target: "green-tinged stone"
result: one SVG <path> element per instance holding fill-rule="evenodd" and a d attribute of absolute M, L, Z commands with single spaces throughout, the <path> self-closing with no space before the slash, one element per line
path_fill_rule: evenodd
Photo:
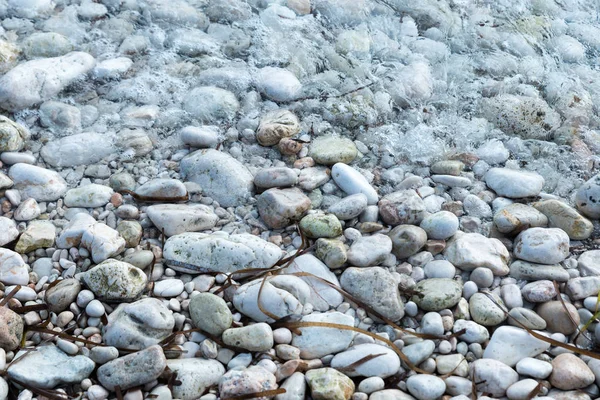
<path fill-rule="evenodd" d="M 433 278 L 420 281 L 413 289 L 421 294 L 413 296 L 412 299 L 421 309 L 428 311 L 438 311 L 450 308 L 456 305 L 462 297 L 462 284 L 451 279 L 445 278 Z"/>
<path fill-rule="evenodd" d="M 300 228 L 304 234 L 311 238 L 333 238 L 342 235 L 342 227 L 340 221 L 332 214 L 326 214 L 316 213 L 305 216 L 300 222 Z"/>

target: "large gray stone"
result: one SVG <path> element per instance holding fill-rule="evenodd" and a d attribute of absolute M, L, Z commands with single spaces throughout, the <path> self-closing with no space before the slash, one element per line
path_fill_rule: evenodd
<path fill-rule="evenodd" d="M 97 375 L 99 381 L 105 389 L 114 390 L 118 385 L 121 390 L 126 390 L 133 387 L 142 385 L 151 381 L 159 377 L 165 369 L 167 362 L 162 349 L 159 345 L 154 345 L 142 350 L 110 361 L 98 368 Z"/>
<path fill-rule="evenodd" d="M 28 164 L 22 163 L 17 163 L 10 168 L 9 172 L 9 176 L 14 182 L 14 188 L 20 191 L 22 198 L 33 198 L 37 201 L 54 201 L 60 198 L 67 190 L 67 185 L 65 181 L 57 172 Z"/>
<path fill-rule="evenodd" d="M 60 139 L 51 141 L 44 146 L 40 153 L 45 162 L 54 167 L 70 167 L 95 163 L 112 154 L 116 151 L 114 144 L 114 137 L 109 135 L 90 132 L 83 133 L 67 136 Z"/>

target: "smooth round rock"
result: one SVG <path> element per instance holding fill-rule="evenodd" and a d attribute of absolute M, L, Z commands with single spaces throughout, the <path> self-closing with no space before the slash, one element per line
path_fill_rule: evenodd
<path fill-rule="evenodd" d="M 544 184 L 544 180 L 542 176 L 536 173 L 511 169 L 505 168 L 492 168 L 485 174 L 485 183 L 500 196 L 511 198 L 519 198 L 537 196 L 541 191 Z"/>
<path fill-rule="evenodd" d="M 413 225 L 398 225 L 391 230 L 388 235 L 392 240 L 392 253 L 399 259 L 405 259 L 415 254 L 424 246 L 427 241 L 427 234 L 424 229 Z"/>
<path fill-rule="evenodd" d="M 566 232 L 561 229 L 555 228 L 530 228 L 520 233 L 515 240 L 513 250 L 516 257 L 522 260 L 529 261 L 535 263 L 551 265 L 559 263 L 565 259 L 569 254 L 570 239 Z"/>
<path fill-rule="evenodd" d="M 458 217 L 454 214 L 448 211 L 439 211 L 439 212 L 426 216 L 422 221 L 420 225 L 426 232 L 429 239 L 444 240 L 454 235 L 458 229 L 459 225 Z"/>
<path fill-rule="evenodd" d="M 580 316 L 573 304 L 567 303 L 563 306 L 562 302 L 558 301 L 549 301 L 538 306 L 536 310 L 538 315 L 546 321 L 547 329 L 551 332 L 556 332 L 569 335 L 575 332 L 580 321 Z"/>
<path fill-rule="evenodd" d="M 310 147 L 309 156 L 313 158 L 317 163 L 325 165 L 332 165 L 339 163 L 349 164 L 356 158 L 358 151 L 353 141 L 347 138 L 329 135 L 327 136 L 320 136 L 313 140 Z"/>
<path fill-rule="evenodd" d="M 301 230 L 310 238 L 332 238 L 340 236 L 342 233 L 342 227 L 340 222 L 334 214 L 328 214 L 316 213 L 314 214 L 310 214 L 302 218 L 299 225 Z"/>
<path fill-rule="evenodd" d="M 189 304 L 189 308 L 190 316 L 195 327 L 197 327 L 215 336 L 219 336 L 227 329 L 231 326 L 233 319 L 232 314 L 224 300 L 220 297 L 210 293 L 201 293 L 192 297 Z"/>
<path fill-rule="evenodd" d="M 472 319 L 479 324 L 486 326 L 495 326 L 504 321 L 507 317 L 505 313 L 507 311 L 504 307 L 502 300 L 493 294 L 489 294 L 494 300 L 493 302 L 485 293 L 474 293 L 469 300 L 469 308 Z"/>
<path fill-rule="evenodd" d="M 549 378 L 550 383 L 555 387 L 562 390 L 568 390 L 581 389 L 587 387 L 595 381 L 595 376 L 586 363 L 574 354 L 568 353 L 564 353 L 557 356 L 552 362 L 553 370 Z"/>
<path fill-rule="evenodd" d="M 437 278 L 421 280 L 413 289 L 422 294 L 422 296 L 413 296 L 412 301 L 416 303 L 421 309 L 428 311 L 438 311 L 450 308 L 456 305 L 459 301 L 462 295 L 462 285 L 458 282 L 451 279 Z"/>
<path fill-rule="evenodd" d="M 408 391 L 415 397 L 420 400 L 434 400 L 442 396 L 446 390 L 446 384 L 441 378 L 431 375 L 422 375 L 418 374 L 412 376 L 407 379 L 406 384 Z"/>

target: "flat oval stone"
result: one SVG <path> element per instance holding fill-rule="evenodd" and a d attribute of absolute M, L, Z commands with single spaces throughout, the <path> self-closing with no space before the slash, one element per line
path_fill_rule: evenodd
<path fill-rule="evenodd" d="M 92 208 L 101 207 L 107 204 L 113 194 L 113 189 L 107 186 L 94 184 L 83 186 L 67 191 L 64 200 L 65 205 L 69 207 L 75 207 Z"/>
<path fill-rule="evenodd" d="M 187 189 L 183 183 L 176 179 L 153 179 L 138 187 L 135 191 L 138 195 L 150 197 L 159 197 L 167 199 L 177 199 L 187 195 Z"/>
<path fill-rule="evenodd" d="M 575 355 L 568 353 L 564 353 L 557 356 L 552 362 L 553 370 L 549 378 L 550 383 L 555 387 L 562 390 L 567 390 L 582 389 L 592 384 L 595 379 L 595 375 L 585 362 Z"/>
<path fill-rule="evenodd" d="M 358 151 L 353 141 L 347 138 L 330 135 L 315 138 L 311 143 L 309 154 L 317 163 L 327 165 L 332 165 L 339 163 L 349 164 L 357 157 Z"/>
<path fill-rule="evenodd" d="M 220 140 L 219 133 L 219 128 L 216 126 L 206 125 L 201 127 L 191 126 L 184 127 L 180 132 L 180 136 L 183 143 L 192 147 L 203 148 L 213 148 L 217 146 Z"/>
<path fill-rule="evenodd" d="M 557 332 L 565 335 L 569 335 L 575 332 L 580 321 L 580 316 L 576 309 L 572 304 L 568 303 L 564 305 L 559 301 L 549 301 L 538 306 L 536 310 L 539 316 L 545 320 L 547 325 L 547 329 L 551 332 Z"/>
<path fill-rule="evenodd" d="M 374 234 L 370 236 L 362 236 L 353 242 L 347 254 L 348 262 L 352 265 L 360 267 L 367 267 L 379 264 L 385 260 L 392 250 L 392 241 L 388 236 L 380 234 Z"/>
<path fill-rule="evenodd" d="M 298 329 L 303 335 L 293 335 L 292 345 L 300 349 L 300 356 L 304 359 L 310 359 L 319 358 L 329 354 L 333 354 L 347 349 L 355 336 L 355 332 L 348 330 L 326 328 L 324 327 L 303 327 Z M 319 322 L 332 323 L 350 326 L 354 325 L 353 317 L 337 312 L 329 312 L 331 313 L 312 314 L 302 317 L 301 322 Z"/>
<path fill-rule="evenodd" d="M 531 336 L 526 330 L 511 326 L 501 326 L 495 330 L 483 354 L 483 358 L 490 358 L 500 361 L 509 366 L 513 367 L 521 360 L 527 357 L 534 357 L 544 352 L 550 348 L 550 344 Z"/>
<path fill-rule="evenodd" d="M 389 348 L 381 345 L 367 343 L 354 346 L 342 352 L 335 355 L 331 361 L 331 368 L 343 369 L 364 358 L 370 355 L 378 355 L 378 356 L 357 366 L 351 370 L 346 371 L 346 375 L 353 377 L 359 376 L 370 377 L 378 376 L 376 377 L 386 378 L 395 374 L 400 370 L 400 360 L 397 354 Z"/>
<path fill-rule="evenodd" d="M 422 221 L 420 225 L 427 233 L 428 238 L 433 239 L 442 240 L 447 239 L 454 235 L 458 229 L 459 225 L 458 217 L 454 214 L 448 211 L 439 211 L 439 212 L 426 216 Z"/>
<path fill-rule="evenodd" d="M 285 167 L 273 167 L 271 168 L 264 168 L 259 170 L 254 177 L 254 185 L 261 188 L 289 187 L 295 185 L 298 181 L 298 174 L 293 169 Z"/>
<path fill-rule="evenodd" d="M 544 180 L 542 176 L 536 173 L 505 168 L 492 168 L 485 174 L 485 183 L 500 196 L 511 198 L 519 198 L 535 196 L 539 195 L 544 184 Z"/>
<path fill-rule="evenodd" d="M 409 392 L 420 400 L 435 400 L 442 396 L 446 390 L 446 383 L 440 378 L 432 375 L 416 374 L 408 378 L 406 384 Z"/>
<path fill-rule="evenodd" d="M 79 274 L 79 277 L 98 298 L 107 301 L 131 301 L 137 298 L 145 288 L 147 283 L 147 276 L 142 270 L 130 264 L 112 259 L 108 259 L 87 271 Z"/>
<path fill-rule="evenodd" d="M 477 268 L 481 267 L 490 269 L 497 276 L 503 276 L 509 274 L 509 269 L 507 263 L 510 257 L 509 253 L 505 246 L 497 239 L 493 238 L 488 238 L 478 233 L 467 233 L 463 234 L 456 234 L 454 238 L 448 244 L 444 252 L 445 257 L 455 266 L 465 271 L 471 271 Z"/>
<path fill-rule="evenodd" d="M 188 358 L 184 359 L 179 359 L 167 360 L 167 367 L 176 373 L 181 384 L 173 386 L 172 392 L 174 398 L 185 400 L 191 400 L 196 399 L 207 391 L 211 387 L 216 386 L 225 372 L 224 366 L 216 360 L 208 360 L 200 358 Z"/>
<path fill-rule="evenodd" d="M 368 204 L 368 200 L 366 196 L 362 193 L 358 193 L 356 194 L 347 196 L 338 202 L 329 207 L 328 212 L 334 214 L 338 219 L 343 220 L 348 220 L 357 217 L 366 209 Z"/>
<path fill-rule="evenodd" d="M 124 391 L 132 387 L 143 385 L 159 377 L 167 365 L 165 356 L 161 347 L 157 345 L 153 345 L 143 350 L 129 354 L 106 363 L 98 368 L 97 375 L 99 381 L 106 389 L 114 390 L 117 385 Z"/>
<path fill-rule="evenodd" d="M 189 309 L 190 317 L 195 327 L 199 328 L 215 336 L 219 336 L 227 329 L 231 326 L 233 320 L 232 314 L 226 303 L 222 298 L 211 293 L 200 293 L 190 298 Z"/>
<path fill-rule="evenodd" d="M 264 222 L 271 228 L 276 229 L 284 228 L 298 221 L 305 212 L 309 210 L 311 206 L 311 199 L 299 190 L 294 188 L 288 189 L 283 189 L 273 188 L 265 191 L 258 197 L 257 206 L 259 213 Z"/>
<path fill-rule="evenodd" d="M 509 313 L 508 323 L 512 325 L 520 327 L 523 326 L 530 329 L 541 330 L 545 330 L 547 325 L 545 320 L 541 317 L 534 311 L 526 308 L 520 307 L 515 307 L 510 310 Z"/>
<path fill-rule="evenodd" d="M 477 386 L 477 390 L 487 393 L 495 397 L 501 397 L 505 395 L 507 388 L 519 380 L 519 376 L 517 372 L 502 362 L 492 359 L 479 359 L 470 364 L 470 378 L 476 382 L 478 382 Z"/>
<path fill-rule="evenodd" d="M 5 248 L 0 248 L 0 282 L 5 283 L 3 284 L 27 285 L 29 281 L 29 276 L 27 267 L 20 254 Z"/>
<path fill-rule="evenodd" d="M 378 203 L 381 216 L 384 222 L 393 226 L 401 224 L 420 224 L 423 219 L 426 215 L 426 205 L 416 191 L 412 190 L 404 190 L 391 193 L 383 197 Z"/>
<path fill-rule="evenodd" d="M 551 199 L 534 203 L 533 205 L 536 209 L 544 214 L 548 219 L 550 227 L 560 228 L 568 234 L 570 239 L 575 240 L 585 240 L 591 236 L 593 229 L 592 223 L 581 215 L 574 209 L 561 201 Z"/>
<path fill-rule="evenodd" d="M 542 213 L 531 206 L 519 203 L 514 203 L 506 206 L 497 211 L 494 215 L 493 220 L 499 232 L 504 233 L 512 233 L 519 232 L 530 227 L 545 227 L 548 223 L 548 218 Z"/>
<path fill-rule="evenodd" d="M 87 165 L 98 162 L 116 151 L 116 147 L 114 144 L 114 136 L 90 132 L 86 132 L 68 136 L 48 142 L 41 150 L 40 154 L 46 163 L 54 167 L 72 167 L 82 165 Z"/>
<path fill-rule="evenodd" d="M 568 271 L 560 265 L 548 265 L 531 263 L 526 261 L 517 260 L 510 265 L 510 276 L 516 279 L 520 279 L 532 281 L 543 280 L 555 280 L 559 282 L 567 282 L 570 277 Z"/>
<path fill-rule="evenodd" d="M 271 349 L 274 343 L 273 338 L 273 333 L 271 327 L 267 324 L 262 322 L 237 328 L 230 328 L 224 331 L 222 335 L 222 340 L 226 345 L 238 347 L 252 352 L 267 351 Z"/>
<path fill-rule="evenodd" d="M 424 246 L 427 241 L 427 234 L 424 229 L 413 225 L 398 225 L 391 230 L 388 235 L 392 240 L 392 251 L 395 256 L 400 259 L 405 259 L 415 254 Z"/>
<path fill-rule="evenodd" d="M 462 296 L 462 285 L 458 282 L 451 279 L 439 278 L 421 280 L 414 288 L 415 291 L 420 292 L 423 296 L 413 296 L 412 301 L 419 305 L 420 308 L 427 311 L 438 311 L 452 307 L 456 305 Z"/>
<path fill-rule="evenodd" d="M 339 221 L 335 215 L 331 214 L 316 213 L 314 214 L 310 214 L 302 218 L 299 225 L 304 234 L 311 238 L 333 238 L 342 235 L 342 227 Z"/>
<path fill-rule="evenodd" d="M 474 293 L 469 300 L 469 307 L 471 316 L 475 322 L 485 326 L 495 326 L 504 321 L 507 317 L 505 313 L 507 311 L 501 299 L 493 294 L 489 294 L 494 300 L 493 302 L 486 294 L 480 293 Z"/>
<path fill-rule="evenodd" d="M 67 190 L 67 185 L 65 181 L 57 172 L 31 165 L 22 163 L 19 163 L 12 166 L 9 171 L 9 176 L 14 182 L 14 188 L 20 191 L 21 195 L 25 198 L 29 197 L 33 198 L 37 201 L 54 201 L 59 199 Z"/>
<path fill-rule="evenodd" d="M 311 390 L 312 399 L 319 400 L 332 399 L 349 400 L 354 392 L 355 386 L 352 380 L 340 372 L 332 368 L 322 368 L 310 370 L 306 374 L 306 380 Z"/>
<path fill-rule="evenodd" d="M 159 204 L 150 206 L 146 210 L 148 216 L 155 226 L 162 232 L 164 230 L 165 236 L 172 236 L 187 232 L 194 232 L 212 229 L 216 225 L 218 218 L 211 207 L 200 204 Z"/>

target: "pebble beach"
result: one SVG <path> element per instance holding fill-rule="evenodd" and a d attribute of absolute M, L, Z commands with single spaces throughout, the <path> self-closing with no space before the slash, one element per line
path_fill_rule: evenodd
<path fill-rule="evenodd" d="M 0 0 L 0 400 L 235 400 L 411 400 L 528 399 L 589 400 L 600 396 L 600 2 L 579 0 Z"/>

